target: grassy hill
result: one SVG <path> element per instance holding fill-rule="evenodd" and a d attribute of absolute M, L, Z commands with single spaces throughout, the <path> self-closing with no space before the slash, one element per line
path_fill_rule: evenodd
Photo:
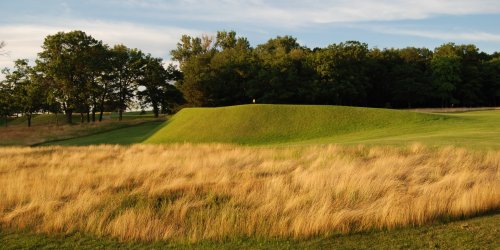
<path fill-rule="evenodd" d="M 216 142 L 250 144 L 261 144 L 280 143 L 321 140 L 328 138 L 328 142 L 336 142 L 336 138 L 342 138 L 343 136 L 362 132 L 370 134 L 379 131 L 389 129 L 388 134 L 397 133 L 404 129 L 415 129 L 420 127 L 446 123 L 450 123 L 461 118 L 442 115 L 420 113 L 395 110 L 368 108 L 337 106 L 287 105 L 243 105 L 237 106 L 214 108 L 190 108 L 182 110 L 176 115 L 161 129 L 147 140 L 148 143 L 190 142 Z"/>
<path fill-rule="evenodd" d="M 243 105 L 236 106 L 213 108 L 191 108 L 183 109 L 171 119 L 158 131 L 144 142 L 149 143 L 165 143 L 180 142 L 209 143 L 213 142 L 257 145 L 272 144 L 310 144 L 325 143 L 383 145 L 402 145 L 416 142 L 439 146 L 454 145 L 478 148 L 500 148 L 500 110 L 494 110 L 447 114 L 436 114 L 397 110 L 340 106 L 308 105 Z"/>

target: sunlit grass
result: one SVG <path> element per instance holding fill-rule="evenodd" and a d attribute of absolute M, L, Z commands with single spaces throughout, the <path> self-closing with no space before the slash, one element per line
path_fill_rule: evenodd
<path fill-rule="evenodd" d="M 298 239 L 341 233 L 349 233 L 374 229 L 388 229 L 425 224 L 443 219 L 467 217 L 500 208 L 500 151 L 473 151 L 450 147 L 438 149 L 417 145 L 402 148 L 357 146 L 349 147 L 331 145 L 295 147 L 248 147 L 214 144 L 202 145 L 169 145 L 95 146 L 80 147 L 0 148 L 0 225 L 4 228 L 29 230 L 35 232 L 58 233 L 82 232 L 101 237 L 106 235 L 125 240 L 220 240 L 229 237 L 290 237 Z"/>
<path fill-rule="evenodd" d="M 148 139 L 145 143 L 173 143 L 177 142 L 206 143 L 216 142 L 255 145 L 279 144 L 283 145 L 306 144 L 327 144 L 331 143 L 346 144 L 395 145 L 408 145 L 414 143 L 442 146 L 453 145 L 476 148 L 489 149 L 500 149 L 500 110 L 450 114 L 430 114 L 396 110 L 352 107 L 312 105 L 243 105 L 230 107 L 214 108 L 201 108 L 185 109 L 177 114 L 161 129 Z"/>

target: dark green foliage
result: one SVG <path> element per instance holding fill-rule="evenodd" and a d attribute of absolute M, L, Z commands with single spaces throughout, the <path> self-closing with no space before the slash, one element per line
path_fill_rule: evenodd
<path fill-rule="evenodd" d="M 0 90 L 4 95 L 0 100 L 1 109 L 2 114 L 5 118 L 14 113 L 21 113 L 26 116 L 28 126 L 31 126 L 31 123 L 33 114 L 43 109 L 47 93 L 42 76 L 36 74 L 32 67 L 28 66 L 28 59 L 20 59 L 15 61 L 14 70 L 11 72 L 7 69 L 3 71 L 6 79 L 2 84 Z"/>
<path fill-rule="evenodd" d="M 183 103 L 182 93 L 173 85 L 169 83 L 172 80 L 179 80 L 180 72 L 171 64 L 165 69 L 161 58 L 154 58 L 148 55 L 143 60 L 142 77 L 138 81 L 139 86 L 143 87 L 143 90 L 138 91 L 138 96 L 141 100 L 141 104 L 145 106 L 150 105 L 153 109 L 154 117 L 158 117 L 160 113 L 171 113 L 176 108 L 176 104 Z"/>
<path fill-rule="evenodd" d="M 0 117 L 2 120 L 3 125 L 7 126 L 7 124 L 8 118 L 19 110 L 15 103 L 15 95 L 14 88 L 13 84 L 9 81 L 4 81 L 0 82 Z M 7 75 L 10 73 L 7 69 L 5 69 L 1 72 Z"/>
<path fill-rule="evenodd" d="M 494 106 L 497 106 L 500 102 L 500 56 L 498 56 L 486 62 L 483 67 L 483 93 L 485 93 L 485 102 Z"/>
<path fill-rule="evenodd" d="M 300 45 L 295 38 L 288 36 L 274 38 L 252 49 L 245 38 L 237 37 L 235 31 L 227 32 L 217 32 L 216 41 L 208 37 L 195 38 L 188 36 L 183 36 L 177 48 L 171 52 L 173 59 L 179 62 L 183 77 L 178 83 L 190 106 L 223 106 L 250 103 L 254 100 L 258 103 L 321 104 L 332 104 L 377 107 L 410 108 L 420 107 L 483 106 L 490 106 L 498 104 L 498 70 L 493 55 L 482 53 L 473 45 L 456 45 L 452 43 L 445 44 L 432 51 L 428 49 L 411 47 L 400 49 L 369 49 L 367 44 L 356 41 L 350 41 L 312 50 Z"/>
<path fill-rule="evenodd" d="M 111 88 L 112 90 L 110 94 L 113 98 L 115 107 L 119 113 L 119 120 L 122 120 L 122 115 L 129 106 L 132 99 L 138 87 L 140 79 L 144 78 L 143 74 L 146 66 L 143 53 L 139 50 L 135 49 L 130 49 L 123 45 L 116 45 L 111 50 L 110 65 L 112 69 L 108 75 L 111 82 Z"/>
<path fill-rule="evenodd" d="M 255 99 L 259 103 L 310 103 L 313 101 L 311 84 L 314 76 L 312 68 L 307 63 L 308 49 L 301 47 L 293 37 L 286 36 L 271 39 L 266 43 L 257 47 L 254 52 L 257 59 L 256 73 L 251 85 L 247 87 L 249 96 L 252 100 Z"/>
<path fill-rule="evenodd" d="M 95 55 L 95 51 L 102 46 L 102 42 L 95 39 L 81 31 L 73 31 L 68 33 L 62 32 L 47 36 L 42 47 L 43 51 L 39 55 L 37 62 L 37 71 L 42 72 L 45 77 L 53 79 L 53 88 L 56 92 L 57 101 L 62 105 L 67 117 L 67 123 L 72 123 L 72 113 L 76 111 L 82 113 L 90 110 L 89 100 L 92 92 L 90 83 L 94 80 L 95 75 L 99 74 Z"/>
<path fill-rule="evenodd" d="M 343 105 L 357 105 L 366 106 L 367 98 L 367 89 L 369 88 L 368 65 L 368 45 L 360 43 L 356 41 L 349 41 L 345 43 L 333 44 L 324 49 L 317 50 L 314 54 L 315 60 L 314 65 L 319 78 L 319 83 L 316 87 L 319 89 L 318 94 L 318 99 L 319 103 Z"/>
<path fill-rule="evenodd" d="M 195 38 L 184 36 L 176 49 L 171 52 L 173 59 L 179 62 L 183 77 L 177 81 L 188 103 L 193 106 L 219 106 L 230 105 L 250 102 L 245 93 L 245 84 L 251 80 L 253 63 L 252 52 L 248 41 L 244 38 L 236 37 L 236 33 L 232 32 L 218 32 L 215 42 L 209 37 Z"/>
<path fill-rule="evenodd" d="M 47 36 L 42 46 L 42 51 L 38 56 L 35 67 L 31 67 L 26 60 L 17 60 L 13 72 L 6 68 L 2 72 L 7 78 L 0 84 L 0 114 L 5 122 L 10 115 L 19 114 L 26 115 L 29 127 L 32 114 L 41 111 L 46 111 L 56 113 L 63 111 L 66 115 L 67 123 L 71 124 L 73 119 L 73 113 L 79 113 L 81 122 L 96 121 L 96 113 L 99 112 L 99 121 L 102 121 L 104 111 L 118 111 L 120 121 L 124 111 L 140 99 L 145 107 L 152 106 L 157 117 L 160 111 L 171 112 L 183 99 L 180 93 L 170 81 L 181 79 L 180 74 L 175 68 L 164 69 L 161 59 L 152 57 L 137 49 L 130 49 L 123 45 L 116 45 L 111 48 L 82 31 L 60 32 Z"/>

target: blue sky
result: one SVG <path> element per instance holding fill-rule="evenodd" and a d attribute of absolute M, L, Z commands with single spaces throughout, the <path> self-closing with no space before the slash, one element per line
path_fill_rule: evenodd
<path fill-rule="evenodd" d="M 302 44 L 312 48 L 321 47 L 348 40 L 358 40 L 379 48 L 412 46 L 433 48 L 447 42 L 476 44 L 482 51 L 489 52 L 500 51 L 500 0 L 333 0 L 291 1 L 279 0 L 271 1 L 257 0 L 89 0 L 13 0 L 0 2 L 0 41 L 5 41 L 8 55 L 0 58 L 0 68 L 11 66 L 14 59 L 21 58 L 35 59 L 45 36 L 61 31 L 82 30 L 111 45 L 121 43 L 131 47 L 136 47 L 155 56 L 170 60 L 169 51 L 174 48 L 182 34 L 199 36 L 203 34 L 213 35 L 217 30 L 234 30 L 241 36 L 247 37 L 253 46 L 279 35 L 293 35 Z"/>

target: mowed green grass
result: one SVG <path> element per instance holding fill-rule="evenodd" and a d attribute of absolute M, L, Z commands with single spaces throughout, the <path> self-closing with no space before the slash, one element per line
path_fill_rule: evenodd
<path fill-rule="evenodd" d="M 407 125 L 424 124 L 450 119 L 449 117 L 439 115 L 425 114 L 404 111 L 381 109 L 337 106 L 291 105 L 242 105 L 237 106 L 214 108 L 191 108 L 182 110 L 170 120 L 167 125 L 146 141 L 153 143 L 178 142 L 188 141 L 193 142 L 221 142 L 251 144 L 266 144 L 301 141 L 343 135 L 360 131 L 391 127 L 399 127 Z"/>
<path fill-rule="evenodd" d="M 69 146 L 80 146 L 102 144 L 117 144 L 126 145 L 130 144 L 139 143 L 143 141 L 149 137 L 154 132 L 161 127 L 162 123 L 161 121 L 154 121 L 150 122 L 145 122 L 140 124 L 127 127 L 90 135 L 63 140 L 47 142 L 48 143 L 39 144 L 38 146 L 58 145 Z"/>
<path fill-rule="evenodd" d="M 477 111 L 460 113 L 438 114 L 452 119 L 445 119 L 438 122 L 431 122 L 423 124 L 407 124 L 397 127 L 391 127 L 369 130 L 362 130 L 352 133 L 347 133 L 342 135 L 315 139 L 308 141 L 304 141 L 301 143 L 329 143 L 333 142 L 341 144 L 387 145 L 402 145 L 414 143 L 422 143 L 427 145 L 440 146 L 456 146 L 479 149 L 500 149 L 500 110 L 491 110 L 487 111 Z"/>
<path fill-rule="evenodd" d="M 417 227 L 402 228 L 397 230 L 364 232 L 347 235 L 337 234 L 330 236 L 299 240 L 287 239 L 268 239 L 244 238 L 228 239 L 222 242 L 202 241 L 197 243 L 160 241 L 156 242 L 123 242 L 110 238 L 97 238 L 93 236 L 76 233 L 72 235 L 56 235 L 38 234 L 31 232 L 7 231 L 0 229 L 0 249 L 111 249 L 500 249 L 500 214 L 488 215 L 470 219 Z"/>
<path fill-rule="evenodd" d="M 500 149 L 500 110 L 478 111 L 461 113 L 443 114 L 420 113 L 410 111 L 340 106 L 302 105 L 242 105 L 216 108 L 190 108 L 184 109 L 163 124 L 155 123 L 145 124 L 67 140 L 50 142 L 42 145 L 90 145 L 94 144 L 173 143 L 230 143 L 250 145 L 284 145 L 327 144 L 331 143 L 353 145 L 359 144 L 372 145 L 405 145 L 415 143 L 422 143 L 427 145 L 444 146 L 450 145 L 484 149 Z M 141 116 L 137 114 L 130 114 L 130 117 Z"/>
<path fill-rule="evenodd" d="M 500 111 L 482 111 L 453 114 L 435 114 L 396 110 L 339 106 L 289 105 L 243 105 L 237 106 L 214 108 L 193 108 L 183 109 L 170 120 L 158 131 L 144 142 L 149 143 L 168 143 L 183 142 L 206 143 L 217 142 L 255 145 L 278 144 L 315 144 L 322 143 L 357 144 L 405 144 L 417 142 L 434 145 L 452 145 L 494 148 L 500 148 Z"/>

